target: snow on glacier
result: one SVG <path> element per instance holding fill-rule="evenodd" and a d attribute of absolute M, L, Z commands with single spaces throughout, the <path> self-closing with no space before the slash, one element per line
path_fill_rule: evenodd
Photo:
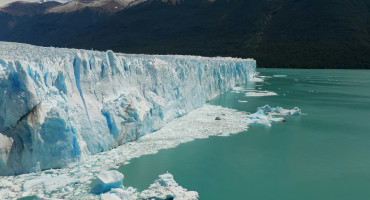
<path fill-rule="evenodd" d="M 256 63 L 253 59 L 219 58 L 210 58 L 194 56 L 175 56 L 133 55 L 114 53 L 110 51 L 104 52 L 32 46 L 23 44 L 0 42 L 0 137 L 2 138 L 0 146 L 0 175 L 34 172 L 45 169 L 65 167 L 68 163 L 85 159 L 89 155 L 108 150 L 160 129 L 166 123 L 176 118 L 180 117 L 201 106 L 208 100 L 231 89 L 234 85 L 245 83 L 248 79 L 252 79 L 255 73 Z"/>

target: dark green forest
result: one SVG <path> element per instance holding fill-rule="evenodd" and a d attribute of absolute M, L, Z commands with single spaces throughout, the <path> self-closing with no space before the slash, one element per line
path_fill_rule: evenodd
<path fill-rule="evenodd" d="M 15 16 L 7 12 L 0 12 L 0 40 L 29 43 L 35 45 L 104 50 L 110 49 L 117 52 L 155 54 L 177 54 L 211 56 L 227 56 L 256 59 L 259 67 L 296 68 L 344 68 L 359 69 L 370 68 L 370 0 L 236 0 L 217 0 L 213 3 L 206 0 L 184 0 L 177 4 L 165 3 L 160 0 L 152 0 L 111 14 L 98 9 L 87 8 L 73 13 L 38 13 L 30 15 Z"/>

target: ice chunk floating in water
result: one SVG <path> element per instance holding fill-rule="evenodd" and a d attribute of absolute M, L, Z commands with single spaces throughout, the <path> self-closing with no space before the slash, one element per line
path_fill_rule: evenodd
<path fill-rule="evenodd" d="M 256 62 L 252 59 L 218 58 L 209 58 L 193 56 L 162 56 L 118 54 L 111 51 L 103 52 L 68 49 L 38 47 L 29 45 L 0 42 L 0 137 L 5 139 L 1 140 L 0 151 L 0 175 L 15 174 L 36 171 L 51 168 L 61 168 L 72 162 L 93 154 L 111 149 L 130 141 L 134 141 L 146 134 L 160 129 L 164 124 L 201 106 L 208 100 L 229 90 L 237 84 L 242 84 L 255 75 Z"/>
<path fill-rule="evenodd" d="M 100 181 L 97 185 L 95 185 L 91 192 L 91 193 L 96 194 L 100 194 L 108 191 L 113 188 L 118 188 L 122 185 L 122 181 L 124 177 L 124 175 L 119 172 L 115 170 L 112 170 L 108 171 L 103 171 L 99 173 L 97 177 Z"/>
<path fill-rule="evenodd" d="M 245 96 L 249 97 L 253 97 L 268 96 L 276 96 L 277 94 L 277 93 L 269 91 L 249 91 L 251 92 L 247 92 L 245 95 Z"/>
<path fill-rule="evenodd" d="M 286 75 L 273 75 L 273 77 L 280 78 L 284 78 L 288 76 Z"/>
<path fill-rule="evenodd" d="M 167 174 L 160 175 L 158 180 L 157 180 L 151 185 L 150 185 L 149 189 L 144 191 L 140 193 L 139 198 L 142 199 L 170 199 L 193 200 L 197 200 L 199 196 L 197 192 L 192 191 L 188 191 L 177 184 L 172 175 L 173 174 L 165 173 Z"/>
<path fill-rule="evenodd" d="M 128 200 L 145 199 L 168 200 L 172 199 L 185 200 L 197 200 L 199 196 L 197 192 L 193 191 L 188 191 L 184 188 L 178 185 L 178 184 L 174 179 L 172 174 L 166 173 L 167 174 L 160 175 L 158 180 L 151 184 L 148 189 L 143 191 L 139 194 L 134 188 L 130 187 L 126 188 L 125 187 L 121 188 L 113 189 L 110 191 L 101 195 L 101 200 Z"/>
<path fill-rule="evenodd" d="M 272 108 L 268 105 L 265 105 L 265 106 L 257 108 L 257 112 L 252 114 L 247 115 L 247 123 L 254 124 L 258 124 L 267 126 L 271 126 L 271 123 L 274 122 L 283 121 L 284 123 L 285 119 L 281 116 L 292 115 L 297 116 L 301 114 L 301 110 L 299 108 L 295 107 L 295 108 L 290 110 L 279 107 Z"/>

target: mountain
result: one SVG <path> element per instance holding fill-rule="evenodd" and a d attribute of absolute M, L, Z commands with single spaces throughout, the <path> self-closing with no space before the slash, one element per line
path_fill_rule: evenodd
<path fill-rule="evenodd" d="M 146 1 L 148 0 L 75 0 L 70 2 L 54 8 L 50 9 L 48 12 L 60 13 L 64 13 L 73 12 L 81 10 L 85 8 L 92 8 L 104 10 L 110 12 L 116 12 L 128 7 L 134 6 Z"/>
<path fill-rule="evenodd" d="M 53 1 L 41 3 L 35 2 L 25 2 L 17 1 L 15 2 L 7 5 L 7 6 L 0 8 L 0 12 L 7 13 L 11 15 L 18 16 L 22 16 L 26 15 L 28 16 L 32 16 L 45 13 L 48 9 L 61 5 L 62 4 L 56 1 Z"/>
<path fill-rule="evenodd" d="M 13 13 L 6 13 L 0 12 L 0 40 L 21 42 L 45 46 L 53 46 L 104 50 L 111 49 L 115 51 L 131 53 L 171 54 L 183 54 L 213 56 L 253 57 L 257 60 L 259 67 L 320 68 L 370 68 L 370 0 L 313 0 L 309 1 L 303 0 L 101 0 L 97 1 L 87 0 L 80 0 L 50 8 L 39 14 L 20 17 Z"/>

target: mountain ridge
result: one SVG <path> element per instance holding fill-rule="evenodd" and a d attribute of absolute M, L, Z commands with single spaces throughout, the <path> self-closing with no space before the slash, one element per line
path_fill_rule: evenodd
<path fill-rule="evenodd" d="M 245 58 L 250 57 L 257 59 L 260 67 L 317 68 L 370 68 L 370 0 L 344 0 L 340 1 L 328 0 L 323 1 L 315 0 L 310 1 L 296 0 L 220 0 L 213 1 L 205 0 L 184 0 L 180 1 L 146 0 L 116 12 L 107 12 L 100 8 L 86 7 L 80 10 L 67 13 L 45 13 L 23 18 L 12 15 L 0 18 L 0 40 L 28 43 L 37 45 L 104 50 L 110 49 L 116 51 L 130 53 L 171 54 L 179 54 L 213 56 L 228 56 Z M 8 26 L 11 21 L 13 26 Z"/>

